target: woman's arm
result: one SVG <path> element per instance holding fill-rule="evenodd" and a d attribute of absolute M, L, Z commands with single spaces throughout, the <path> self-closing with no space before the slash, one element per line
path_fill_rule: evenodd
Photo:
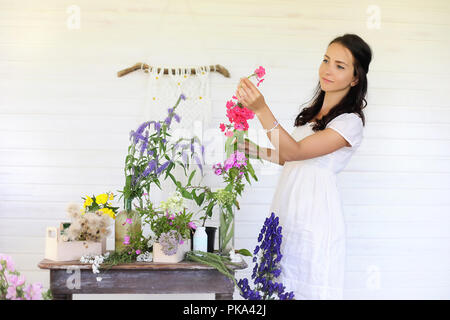
<path fill-rule="evenodd" d="M 299 152 L 299 144 L 285 129 L 278 125 L 275 129 L 270 132 L 266 132 L 267 136 L 275 149 L 272 153 L 277 154 L 280 159 L 284 159 L 283 164 L 285 160 L 286 161 L 294 160 Z M 264 102 L 264 106 L 260 111 L 255 112 L 264 129 L 270 130 L 273 127 L 276 120 L 269 107 Z"/>
<path fill-rule="evenodd" d="M 283 166 L 285 162 L 286 161 L 282 159 L 276 151 L 275 149 L 267 148 L 260 148 L 258 153 L 258 157 L 264 160 L 266 160 L 279 165 Z"/>

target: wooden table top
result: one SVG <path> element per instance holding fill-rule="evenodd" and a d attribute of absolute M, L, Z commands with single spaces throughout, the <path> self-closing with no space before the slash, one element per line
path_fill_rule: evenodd
<path fill-rule="evenodd" d="M 187 261 L 183 261 L 176 263 L 166 263 L 144 262 L 134 262 L 132 263 L 115 265 L 111 267 L 105 267 L 107 268 L 125 270 L 132 270 L 130 269 L 139 270 L 215 270 L 216 268 L 203 264 L 195 262 Z M 45 269 L 54 270 L 71 268 L 88 269 L 92 269 L 92 265 L 88 263 L 82 263 L 78 260 L 68 261 L 55 261 L 47 259 L 43 259 L 37 266 L 41 269 Z M 234 270 L 240 270 L 244 269 L 248 267 L 247 263 L 243 259 L 239 266 L 230 265 L 230 268 Z"/>

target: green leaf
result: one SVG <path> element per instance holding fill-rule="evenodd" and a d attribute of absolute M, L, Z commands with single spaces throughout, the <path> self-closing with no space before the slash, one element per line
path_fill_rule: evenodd
<path fill-rule="evenodd" d="M 191 185 L 191 181 L 194 176 L 196 172 L 195 169 L 190 175 L 188 181 L 187 186 L 190 186 Z"/>
<path fill-rule="evenodd" d="M 234 224 L 231 224 L 231 230 L 226 234 L 226 238 L 225 238 L 223 243 L 223 247 L 227 247 L 226 246 L 231 239 L 234 235 Z"/>
<path fill-rule="evenodd" d="M 205 197 L 205 193 L 202 193 L 202 195 L 201 193 L 199 197 L 198 195 L 198 200 L 200 200 L 196 203 L 200 206 L 201 206 L 203 202 Z"/>
<path fill-rule="evenodd" d="M 249 161 L 247 164 L 247 166 L 248 170 L 252 176 L 257 182 L 258 180 L 255 174 L 253 167 L 250 163 Z"/>
<path fill-rule="evenodd" d="M 164 179 L 165 180 L 166 180 L 168 176 L 171 169 L 175 166 L 174 162 L 170 162 L 170 163 L 167 168 L 166 171 L 166 175 Z"/>
<path fill-rule="evenodd" d="M 252 255 L 249 250 L 245 249 L 238 249 L 240 250 L 235 250 L 235 252 L 244 256 L 249 256 L 251 257 Z"/>
<path fill-rule="evenodd" d="M 210 202 L 206 210 L 205 215 L 209 217 L 213 216 L 212 215 L 212 211 L 215 204 L 213 200 L 212 202 Z"/>
<path fill-rule="evenodd" d="M 181 191 L 182 196 L 185 198 L 192 200 L 193 198 L 192 194 L 187 191 L 183 188 Z"/>

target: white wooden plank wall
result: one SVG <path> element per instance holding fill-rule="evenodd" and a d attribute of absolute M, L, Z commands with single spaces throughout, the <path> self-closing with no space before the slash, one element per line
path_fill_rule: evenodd
<path fill-rule="evenodd" d="M 128 144 L 128 132 L 139 124 L 145 96 L 145 75 L 139 71 L 117 79 L 116 72 L 139 61 L 172 65 L 197 65 L 222 64 L 232 73 L 228 80 L 216 72 L 210 77 L 214 114 L 213 128 L 225 119 L 224 105 L 234 92 L 239 79 L 262 64 L 268 71 L 261 89 L 269 105 L 284 127 L 290 130 L 301 103 L 307 102 L 317 81 L 318 68 L 327 45 L 333 38 L 346 32 L 358 34 L 372 46 L 374 56 L 369 75 L 368 106 L 365 110 L 367 121 L 362 145 L 338 180 L 343 197 L 348 237 L 345 299 L 449 299 L 450 295 L 450 105 L 448 98 L 450 59 L 450 7 L 447 0 L 352 1 L 328 0 L 305 1 L 271 0 L 111 1 L 2 0 L 0 7 L 0 252 L 11 254 L 28 281 L 41 281 L 47 289 L 50 275 L 36 266 L 43 256 L 45 227 L 66 219 L 65 208 L 68 202 L 80 200 L 82 195 L 120 189 L 123 184 L 122 167 Z M 258 167 L 259 181 L 246 190 L 238 216 L 236 246 L 253 249 L 260 228 L 268 211 L 280 169 L 270 164 L 263 171 Z M 211 299 L 212 295 L 145 295 L 131 297 L 150 299 Z M 79 28 L 71 24 L 72 4 L 81 11 Z M 127 298 L 132 296 L 94 296 L 78 295 L 75 299 Z M 380 28 L 376 28 L 376 11 L 380 14 Z M 251 276 L 251 267 L 238 276 Z M 260 128 L 256 119 L 250 126 Z M 111 236 L 107 246 L 114 247 Z"/>

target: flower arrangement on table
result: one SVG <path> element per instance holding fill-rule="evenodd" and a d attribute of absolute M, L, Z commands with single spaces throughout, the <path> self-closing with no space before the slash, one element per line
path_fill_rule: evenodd
<path fill-rule="evenodd" d="M 166 200 L 161 202 L 158 208 L 153 208 L 153 204 L 149 202 L 147 207 L 143 209 L 138 209 L 146 218 L 145 222 L 150 225 L 153 235 L 153 245 L 158 244 L 165 255 L 170 256 L 176 254 L 180 246 L 186 243 L 190 239 L 191 231 L 196 229 L 196 225 L 192 219 L 194 212 L 188 212 L 182 196 L 177 192 Z"/>
<path fill-rule="evenodd" d="M 181 94 L 174 107 L 168 109 L 168 115 L 164 121 L 148 121 L 141 124 L 136 131 L 130 131 L 130 137 L 131 143 L 128 149 L 128 154 L 125 160 L 125 174 L 126 180 L 124 188 L 120 192 L 122 193 L 121 198 L 124 197 L 124 204 L 127 211 L 132 209 L 131 202 L 135 199 L 139 199 L 140 207 L 143 208 L 145 199 L 149 202 L 151 193 L 150 187 L 153 184 L 161 188 L 159 179 L 164 172 L 165 174 L 164 180 L 169 176 L 172 169 L 178 164 L 182 166 L 185 171 L 189 168 L 189 158 L 194 159 L 203 174 L 203 168 L 199 153 L 195 150 L 197 145 L 200 149 L 203 158 L 204 155 L 204 148 L 196 136 L 190 139 L 182 138 L 178 139 L 175 143 L 168 143 L 168 140 L 171 136 L 169 132 L 171 124 L 173 120 L 180 122 L 180 116 L 175 112 L 181 100 L 186 100 L 185 96 Z M 152 124 L 154 130 L 151 130 Z"/>
<path fill-rule="evenodd" d="M 107 237 L 110 233 L 109 227 L 111 224 L 111 219 L 115 219 L 118 207 L 113 207 L 107 200 L 114 200 L 114 194 L 110 192 L 95 196 L 94 194 L 91 199 L 90 195 L 84 198 L 83 210 L 78 204 L 72 203 L 66 208 L 71 221 L 70 223 L 63 223 L 63 230 L 61 230 L 61 236 L 63 241 L 91 241 L 98 242 Z"/>
<path fill-rule="evenodd" d="M 26 280 L 24 276 L 20 274 L 20 272 L 15 269 L 15 263 L 11 257 L 0 253 L 0 300 L 45 300 L 52 299 L 50 288 L 46 293 L 42 291 L 43 288 L 41 283 L 37 283 L 26 285 Z"/>

